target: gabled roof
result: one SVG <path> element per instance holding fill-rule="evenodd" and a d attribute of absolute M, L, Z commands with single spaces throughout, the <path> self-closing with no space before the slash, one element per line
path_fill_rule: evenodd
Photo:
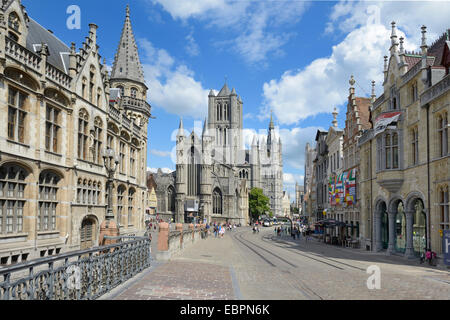
<path fill-rule="evenodd" d="M 131 24 L 129 8 L 127 5 L 126 13 L 126 17 L 118 49 L 117 50 L 111 74 L 111 79 L 127 79 L 139 82 L 140 83 L 145 84 L 145 80 L 142 66 L 139 58 L 138 51 Z"/>
<path fill-rule="evenodd" d="M 225 84 L 219 93 L 218 96 L 228 96 L 232 93 L 231 92 L 227 84 L 225 82 Z"/>

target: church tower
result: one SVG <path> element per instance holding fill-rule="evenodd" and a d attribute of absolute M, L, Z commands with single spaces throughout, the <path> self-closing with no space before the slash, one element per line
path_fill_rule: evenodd
<path fill-rule="evenodd" d="M 243 149 L 243 139 L 242 135 L 243 121 L 243 105 L 242 101 L 238 96 L 235 89 L 230 90 L 226 83 L 216 97 L 212 89 L 209 95 L 208 112 L 208 128 L 214 139 L 213 143 L 215 152 L 213 156 L 218 162 L 233 165 L 243 161 L 239 158 Z"/>

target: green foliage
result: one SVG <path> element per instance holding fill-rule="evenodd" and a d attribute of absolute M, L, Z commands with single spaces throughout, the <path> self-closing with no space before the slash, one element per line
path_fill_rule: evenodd
<path fill-rule="evenodd" d="M 263 194 L 263 190 L 258 188 L 253 188 L 250 193 L 249 202 L 249 206 L 252 218 L 255 220 L 259 219 L 260 216 L 267 214 L 271 217 L 273 217 L 273 213 L 271 212 L 269 204 L 270 204 L 269 200 L 270 199 Z"/>

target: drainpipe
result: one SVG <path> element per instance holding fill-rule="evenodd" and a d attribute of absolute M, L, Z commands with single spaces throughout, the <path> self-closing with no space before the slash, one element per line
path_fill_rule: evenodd
<path fill-rule="evenodd" d="M 373 202 L 372 204 L 373 198 L 372 200 L 373 194 L 373 189 L 372 164 L 372 139 L 368 142 L 370 142 L 369 157 L 370 157 L 369 161 L 370 177 L 370 211 L 369 215 L 370 219 L 370 232 L 371 246 L 371 250 L 372 252 L 374 247 L 373 230 L 373 225 L 374 221 L 373 214 Z"/>
<path fill-rule="evenodd" d="M 430 176 L 430 142 L 429 121 L 429 104 L 426 105 L 427 119 L 427 185 L 428 183 L 427 190 L 428 196 L 427 203 L 428 201 L 427 207 L 428 205 L 427 224 L 427 249 L 428 247 L 431 251 L 431 239 L 430 235 L 431 227 L 431 203 Z"/>

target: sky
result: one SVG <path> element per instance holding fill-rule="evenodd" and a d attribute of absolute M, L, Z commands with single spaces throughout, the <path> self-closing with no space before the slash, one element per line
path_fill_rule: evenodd
<path fill-rule="evenodd" d="M 449 27 L 450 1 L 309 1 L 279 0 L 275 1 L 177 0 L 89 1 L 85 0 L 21 0 L 29 15 L 68 45 L 74 41 L 78 49 L 88 34 L 90 23 L 97 23 L 99 51 L 108 66 L 112 66 L 125 18 L 125 7 L 129 3 L 132 24 L 148 89 L 148 98 L 154 118 L 149 122 L 148 168 L 153 171 L 159 168 L 169 171 L 175 169 L 174 155 L 175 137 L 182 116 L 185 130 L 201 130 L 202 122 L 207 114 L 207 98 L 211 89 L 219 91 L 226 82 L 230 88 L 234 87 L 244 102 L 244 126 L 248 145 L 252 140 L 252 133 L 266 134 L 272 110 L 276 127 L 283 143 L 284 175 L 284 189 L 290 193 L 293 202 L 296 181 L 303 186 L 305 144 L 313 144 L 317 130 L 327 130 L 331 125 L 333 108 L 339 110 L 338 127 L 344 128 L 350 76 L 355 76 L 356 96 L 369 97 L 371 90 L 371 81 L 375 79 L 377 96 L 383 92 L 383 56 L 388 54 L 392 21 L 396 21 L 397 35 L 405 38 L 405 49 L 420 51 L 421 25 L 426 25 L 428 46 Z M 72 4 L 80 7 L 81 29 L 69 29 L 66 22 L 74 11 L 67 11 Z"/>

